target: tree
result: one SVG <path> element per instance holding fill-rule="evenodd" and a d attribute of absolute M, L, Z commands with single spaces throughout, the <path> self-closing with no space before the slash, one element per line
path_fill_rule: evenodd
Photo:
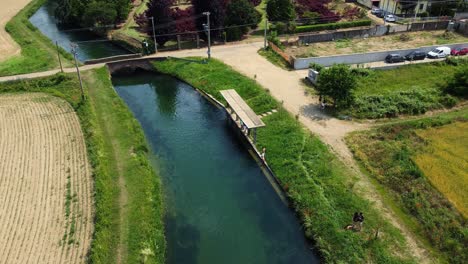
<path fill-rule="evenodd" d="M 173 0 L 151 0 L 147 5 L 148 8 L 145 14 L 148 19 L 147 21 L 149 34 L 152 35 L 152 27 L 150 17 L 154 18 L 155 33 L 157 37 L 157 41 L 158 45 L 164 46 L 167 41 L 171 39 L 171 36 L 168 36 L 167 35 L 175 32 L 175 23 L 173 17 L 173 13 L 171 8 L 173 4 Z M 166 36 L 157 36 L 159 35 L 166 35 Z"/>
<path fill-rule="evenodd" d="M 82 21 L 82 16 L 85 12 L 86 8 L 90 1 L 86 0 L 81 1 L 79 0 L 56 0 L 57 7 L 55 9 L 54 15 L 60 25 L 80 25 Z"/>
<path fill-rule="evenodd" d="M 235 0 L 230 3 L 227 8 L 226 15 L 226 19 L 225 24 L 228 28 L 226 31 L 228 40 L 239 40 L 244 34 L 248 32 L 249 26 L 238 26 L 241 25 L 251 24 L 255 26 L 260 22 L 261 18 L 260 14 L 254 7 L 252 3 L 247 0 Z"/>
<path fill-rule="evenodd" d="M 323 69 L 320 73 L 318 78 L 317 89 L 322 96 L 328 96 L 332 98 L 334 102 L 334 106 L 338 108 L 344 108 L 352 104 L 354 100 L 353 92 L 357 84 L 355 76 L 347 65 L 339 64 L 340 65 L 335 65 L 327 69 Z"/>
<path fill-rule="evenodd" d="M 197 15 L 201 15 L 205 12 L 210 12 L 210 23 L 211 29 L 221 28 L 224 27 L 224 24 L 226 16 L 226 7 L 230 0 L 192 0 L 192 4 L 194 9 L 194 13 L 197 17 Z M 206 17 L 204 16 L 196 20 L 197 21 L 196 25 L 199 30 L 204 30 L 203 24 L 207 23 L 206 22 Z M 213 37 L 218 37 L 222 34 L 220 30 L 215 30 L 211 32 Z M 201 36 L 206 39 L 205 33 Z"/>
<path fill-rule="evenodd" d="M 295 13 L 294 6 L 291 0 L 269 0 L 267 1 L 266 10 L 269 21 L 290 21 L 294 19 L 295 17 Z"/>
<path fill-rule="evenodd" d="M 114 9 L 114 5 L 112 3 L 100 2 L 96 2 L 92 1 L 87 7 L 83 15 L 81 25 L 86 27 L 104 25 L 108 25 L 113 24 L 116 20 L 117 15 L 117 11 Z"/>

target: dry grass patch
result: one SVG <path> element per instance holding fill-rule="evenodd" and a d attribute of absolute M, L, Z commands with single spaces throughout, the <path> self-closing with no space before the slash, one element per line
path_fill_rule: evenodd
<path fill-rule="evenodd" d="M 417 135 L 427 141 L 428 145 L 424 152 L 417 155 L 414 159 L 417 164 L 424 174 L 439 191 L 444 194 L 451 203 L 466 217 L 468 216 L 468 162 L 466 158 L 468 155 L 468 122 L 458 122 L 441 127 L 416 131 Z"/>
<path fill-rule="evenodd" d="M 468 37 L 463 36 L 455 33 L 447 35 L 444 30 L 437 30 L 439 31 L 421 32 L 408 32 L 400 34 L 395 34 L 378 37 L 373 37 L 365 39 L 347 39 L 328 42 L 314 43 L 307 46 L 303 46 L 295 48 L 288 48 L 287 52 L 297 57 L 304 57 L 304 54 L 309 54 L 312 52 L 317 56 L 325 56 L 345 54 L 360 53 L 398 49 L 404 49 L 434 45 L 440 45 L 452 43 L 459 43 L 468 42 Z M 403 37 L 405 41 L 401 41 Z"/>

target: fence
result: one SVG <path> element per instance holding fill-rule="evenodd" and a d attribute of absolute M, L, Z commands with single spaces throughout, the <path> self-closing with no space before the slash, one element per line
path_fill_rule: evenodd
<path fill-rule="evenodd" d="M 296 58 L 293 56 L 288 54 L 282 50 L 273 43 L 271 42 L 267 42 L 269 43 L 269 47 L 284 59 L 288 62 L 291 64 L 289 65 L 294 65 Z"/>
<path fill-rule="evenodd" d="M 383 26 L 379 25 L 372 27 L 361 29 L 356 29 L 337 31 L 332 32 L 318 33 L 303 35 L 298 36 L 299 45 L 300 44 L 312 43 L 330 41 L 348 38 L 362 38 L 378 36 L 382 36 L 387 34 L 411 31 L 419 31 L 428 30 L 445 29 L 448 27 L 449 21 L 433 21 L 429 22 L 422 22 L 410 24 L 398 25 L 391 25 Z"/>

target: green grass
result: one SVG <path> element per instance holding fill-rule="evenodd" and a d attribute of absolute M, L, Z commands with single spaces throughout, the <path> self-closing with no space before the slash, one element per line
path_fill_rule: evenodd
<path fill-rule="evenodd" d="M 436 190 L 428 180 L 421 169 L 416 164 L 415 157 L 426 151 L 429 143 L 423 138 L 418 135 L 418 131 L 422 131 L 434 127 L 439 127 L 456 122 L 468 122 L 468 108 L 456 111 L 435 117 L 406 121 L 402 121 L 379 127 L 370 131 L 352 133 L 347 139 L 348 144 L 361 164 L 376 181 L 382 186 L 381 190 L 402 210 L 406 222 L 412 222 L 411 228 L 427 241 L 434 248 L 438 250 L 437 255 L 442 258 L 444 262 L 453 263 L 463 263 L 468 258 L 465 247 L 468 242 L 468 227 L 465 219 L 449 202 L 440 192 Z"/>
<path fill-rule="evenodd" d="M 0 76 L 13 75 L 48 70 L 58 68 L 59 64 L 57 56 L 57 52 L 55 44 L 45 36 L 35 27 L 29 22 L 29 19 L 47 0 L 34 0 L 23 9 L 11 20 L 6 25 L 6 30 L 21 47 L 21 55 L 15 56 L 7 60 L 0 63 Z M 62 57 L 62 62 L 64 66 L 71 66 L 72 56 L 62 49 L 60 48 L 60 53 Z"/>
<path fill-rule="evenodd" d="M 235 89 L 257 113 L 276 107 L 279 111 L 263 119 L 267 126 L 259 130 L 257 148 L 267 147 L 267 160 L 293 204 L 303 223 L 305 235 L 314 242 L 321 256 L 327 263 L 408 263 L 413 262 L 407 251 L 402 235 L 380 216 L 368 201 L 354 193 L 354 180 L 343 164 L 334 157 L 325 144 L 307 130 L 294 118 L 274 101 L 271 96 L 254 81 L 234 71 L 229 67 L 216 60 L 212 60 L 207 64 L 191 63 L 179 60 L 169 60 L 161 62 L 154 62 L 156 71 L 175 76 L 222 101 L 219 91 L 225 89 Z M 362 233 L 347 231 L 343 228 L 351 222 L 352 214 L 356 211 L 362 211 L 367 217 Z M 375 240 L 374 235 L 377 228 L 381 235 Z M 254 98 L 263 98 L 255 101 Z"/>
<path fill-rule="evenodd" d="M 142 35 L 143 34 L 139 32 L 134 28 L 138 27 L 137 23 L 135 21 L 133 16 L 127 20 L 124 26 L 120 29 L 118 31 L 126 35 L 141 41 L 143 41 L 145 38 L 144 34 Z M 150 0 L 142 0 L 142 4 L 137 7 L 135 11 L 135 14 L 140 14 L 146 11 L 147 7 L 146 3 L 147 4 Z"/>
<path fill-rule="evenodd" d="M 457 103 L 458 99 L 446 94 L 440 89 L 446 82 L 448 77 L 452 76 L 458 67 L 449 62 L 436 62 L 430 63 L 409 65 L 389 70 L 358 70 L 358 85 L 354 93 L 356 99 L 354 105 L 349 109 L 342 112 L 358 118 L 371 118 L 394 117 L 403 114 L 421 114 L 433 109 L 437 109 L 445 107 L 451 107 Z M 456 60 L 460 63 L 468 63 L 466 60 Z"/>
<path fill-rule="evenodd" d="M 294 69 L 291 66 L 285 59 L 268 47 L 267 49 L 263 49 L 263 48 L 258 51 L 259 54 L 264 57 L 270 62 L 275 65 L 285 70 L 286 70 L 290 71 Z"/>
<path fill-rule="evenodd" d="M 163 214 L 163 205 L 160 180 L 153 170 L 148 159 L 148 147 L 141 127 L 123 102 L 113 89 L 108 72 L 105 68 L 92 71 L 83 72 L 83 78 L 87 99 L 82 103 L 78 81 L 73 74 L 68 75 L 60 74 L 51 77 L 22 81 L 4 83 L 0 84 L 0 92 L 45 92 L 64 99 L 69 102 L 79 117 L 87 148 L 88 158 L 93 169 L 95 212 L 93 240 L 89 257 L 92 263 L 115 263 L 119 242 L 125 243 L 121 247 L 125 253 L 122 263 L 136 263 L 143 262 L 145 258 L 144 253 L 153 253 L 146 256 L 146 263 L 163 263 L 165 248 L 164 230 L 162 218 Z M 119 175 L 125 179 L 128 203 L 124 213 L 121 218 L 119 202 L 120 187 L 119 182 Z M 70 227 L 69 239 L 73 233 Z"/>

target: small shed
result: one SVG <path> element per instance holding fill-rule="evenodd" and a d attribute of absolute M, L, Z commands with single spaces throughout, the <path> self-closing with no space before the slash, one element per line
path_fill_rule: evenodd
<path fill-rule="evenodd" d="M 234 89 L 232 89 L 219 91 L 225 99 L 227 103 L 226 108 L 228 112 L 233 118 L 242 130 L 246 130 L 247 135 L 252 135 L 254 144 L 256 143 L 257 132 L 257 128 L 266 126 L 263 122 L 259 117 L 247 104 Z"/>

